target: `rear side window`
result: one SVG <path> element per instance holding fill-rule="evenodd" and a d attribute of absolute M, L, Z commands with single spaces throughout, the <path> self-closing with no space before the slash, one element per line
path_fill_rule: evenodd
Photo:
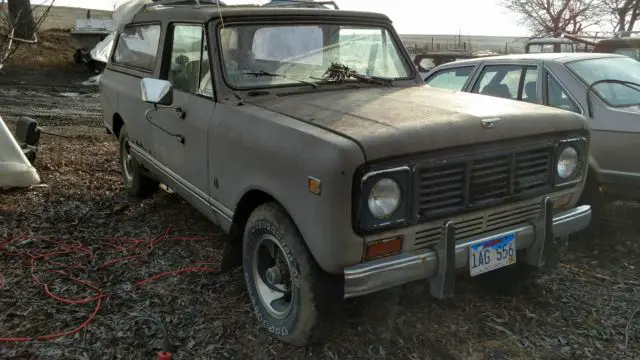
<path fill-rule="evenodd" d="M 161 26 L 154 24 L 148 24 L 144 25 L 135 25 L 126 27 L 119 36 L 113 58 L 114 63 L 147 71 L 153 71 L 155 67 L 160 38 Z"/>
<path fill-rule="evenodd" d="M 465 67 L 460 67 L 447 69 L 439 71 L 426 79 L 425 80 L 426 84 L 433 87 L 457 91 L 461 91 L 473 69 L 473 66 L 469 66 Z"/>
<path fill-rule="evenodd" d="M 472 92 L 492 96 L 515 100 L 524 100 L 530 102 L 536 102 L 536 85 L 538 74 L 538 70 L 536 66 L 526 65 L 487 65 L 483 70 L 479 78 L 474 85 Z"/>
<path fill-rule="evenodd" d="M 578 107 L 560 85 L 553 77 L 547 74 L 547 104 L 550 106 L 570 111 L 577 113 L 580 113 L 580 109 Z"/>

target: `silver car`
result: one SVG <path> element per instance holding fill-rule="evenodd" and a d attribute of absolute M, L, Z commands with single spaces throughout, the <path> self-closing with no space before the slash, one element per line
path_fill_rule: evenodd
<path fill-rule="evenodd" d="M 425 77 L 425 82 L 429 86 L 457 91 L 477 93 L 550 106 L 585 115 L 589 121 L 592 131 L 592 138 L 587 181 L 581 202 L 591 204 L 595 213 L 606 199 L 640 199 L 640 163 L 633 154 L 640 149 L 640 63 L 624 55 L 596 53 L 544 53 L 510 55 L 458 61 L 441 65 L 431 70 Z"/>

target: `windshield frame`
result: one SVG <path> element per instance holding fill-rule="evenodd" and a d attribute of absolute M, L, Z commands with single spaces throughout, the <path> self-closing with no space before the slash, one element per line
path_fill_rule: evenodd
<path fill-rule="evenodd" d="M 624 55 L 612 54 L 606 54 L 609 56 L 602 56 L 587 58 L 579 59 L 568 61 L 563 64 L 566 69 L 588 89 L 590 88 L 592 84 L 599 81 L 605 79 L 599 79 L 590 84 L 586 79 L 585 79 L 571 67 L 569 65 L 575 63 L 606 59 L 623 59 L 627 58 L 640 64 L 637 60 Z M 625 108 L 638 105 L 640 103 L 626 104 L 614 104 L 609 101 L 594 87 L 589 92 L 594 94 L 605 103 L 608 107 L 615 108 Z M 640 82 L 638 82 L 638 91 L 640 94 Z M 623 80 L 621 79 L 613 79 L 607 78 L 607 80 Z M 589 95 L 587 93 L 587 101 Z"/>
<path fill-rule="evenodd" d="M 405 81 L 416 82 L 419 77 L 418 71 L 401 39 L 390 21 L 382 21 L 378 19 L 371 19 L 348 17 L 329 17 L 322 19 L 301 17 L 297 16 L 293 19 L 280 17 L 271 19 L 260 18 L 259 20 L 250 18 L 238 19 L 224 19 L 224 22 L 219 21 L 212 26 L 215 36 L 217 54 L 213 54 L 218 58 L 220 73 L 219 77 L 228 88 L 234 91 L 248 92 L 258 90 L 271 90 L 297 88 L 301 87 L 308 88 L 310 86 L 296 81 L 288 83 L 251 86 L 239 86 L 230 82 L 226 70 L 221 32 L 223 28 L 247 26 L 262 26 L 266 27 L 273 26 L 316 26 L 329 25 L 353 27 L 370 27 L 385 30 L 390 44 L 396 48 L 398 55 L 403 62 L 407 69 L 408 77 L 390 78 L 394 83 Z M 356 84 L 363 86 L 380 86 L 356 80 L 349 79 L 341 83 L 333 81 L 315 81 L 315 84 L 341 87 L 345 85 L 352 87 Z"/>

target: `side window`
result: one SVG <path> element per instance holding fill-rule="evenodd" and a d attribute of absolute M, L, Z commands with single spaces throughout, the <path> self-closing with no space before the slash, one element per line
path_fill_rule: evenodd
<path fill-rule="evenodd" d="M 155 66 L 160 38 L 161 29 L 161 25 L 134 25 L 127 27 L 120 33 L 112 61 L 117 64 L 136 68 L 150 72 L 154 70 Z"/>
<path fill-rule="evenodd" d="M 521 99 L 523 101 L 533 103 L 537 103 L 538 101 L 537 85 L 538 79 L 538 74 L 537 67 L 527 67 L 524 77 L 523 88 Z"/>
<path fill-rule="evenodd" d="M 173 28 L 171 53 L 169 70 L 167 78 L 174 86 L 175 90 L 208 96 L 213 96 L 212 84 L 210 70 L 207 44 L 203 26 L 196 25 L 175 25 Z"/>
<path fill-rule="evenodd" d="M 546 78 L 547 82 L 547 105 L 558 108 L 578 113 L 580 113 L 580 109 L 577 106 L 554 78 L 548 74 L 547 74 Z"/>
<path fill-rule="evenodd" d="M 469 66 L 465 67 L 461 67 L 442 70 L 424 79 L 426 84 L 433 87 L 457 91 L 461 91 L 463 87 L 470 75 L 473 69 L 473 66 Z"/>
<path fill-rule="evenodd" d="M 533 66 L 526 67 L 522 65 L 489 65 L 484 68 L 473 88 L 471 92 L 492 96 L 515 100 L 522 100 L 524 98 L 528 99 L 528 95 L 524 95 L 525 88 L 521 88 L 521 79 L 524 74 L 526 81 L 530 82 L 534 79 L 537 79 L 537 67 Z M 529 85 L 530 92 L 532 85 Z"/>

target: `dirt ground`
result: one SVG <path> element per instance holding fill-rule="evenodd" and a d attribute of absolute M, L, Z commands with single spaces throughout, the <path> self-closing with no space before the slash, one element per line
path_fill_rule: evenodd
<path fill-rule="evenodd" d="M 480 279 L 458 278 L 456 298 L 442 302 L 430 298 L 426 283 L 420 282 L 346 302 L 347 313 L 327 345 L 296 349 L 273 340 L 259 329 L 251 311 L 241 272 L 214 273 L 221 256 L 220 231 L 178 196 L 162 191 L 144 202 L 128 198 L 122 191 L 115 139 L 105 133 L 101 125 L 97 88 L 78 85 L 89 76 L 79 70 L 43 67 L 32 71 L 9 66 L 0 76 L 0 113 L 11 128 L 17 115 L 29 115 L 39 120 L 44 130 L 36 165 L 44 186 L 0 193 L 0 244 L 24 234 L 0 255 L 0 338 L 29 338 L 72 330 L 90 318 L 99 303 L 95 317 L 81 332 L 52 341 L 0 342 L 0 359 L 152 359 L 162 346 L 161 327 L 165 327 L 175 348 L 174 359 L 615 359 L 640 359 L 640 336 L 640 205 L 633 203 L 614 203 L 607 207 L 606 219 L 591 237 L 571 242 L 560 266 L 515 289 L 488 277 Z M 110 296 L 81 301 L 96 294 L 59 273 L 61 268 L 74 278 L 89 281 Z M 137 282 L 159 273 L 193 266 L 201 271 L 159 278 L 141 285 Z M 56 262 L 39 261 L 33 271 L 29 260 L 60 249 L 74 250 L 55 258 Z M 51 294 L 72 299 L 81 304 L 66 304 L 51 298 L 34 277 L 47 284 Z M 103 266 L 136 253 L 144 256 Z M 162 325 L 144 320 L 140 317 L 159 319 Z M 168 237 L 161 236 L 171 227 Z"/>

